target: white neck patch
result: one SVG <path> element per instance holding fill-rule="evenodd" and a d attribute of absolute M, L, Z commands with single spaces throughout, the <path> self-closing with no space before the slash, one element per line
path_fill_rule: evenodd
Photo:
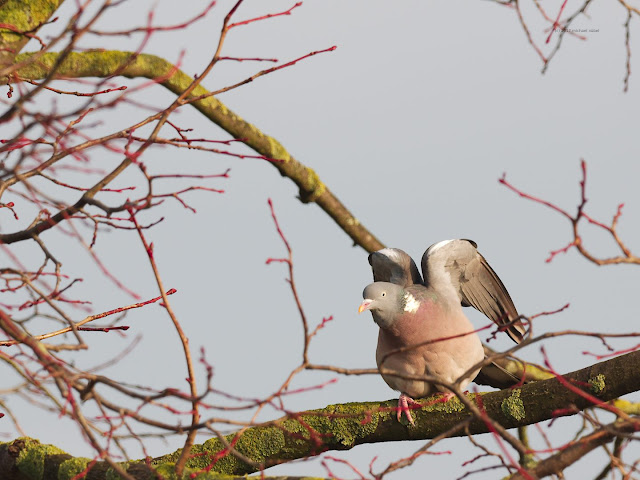
<path fill-rule="evenodd" d="M 419 309 L 420 305 L 420 303 L 411 293 L 407 292 L 404 296 L 404 301 L 405 305 L 404 310 L 405 312 L 414 313 Z"/>

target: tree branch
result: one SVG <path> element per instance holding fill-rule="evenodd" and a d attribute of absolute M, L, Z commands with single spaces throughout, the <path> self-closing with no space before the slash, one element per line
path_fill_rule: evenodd
<path fill-rule="evenodd" d="M 36 3 L 22 0 L 7 0 L 0 4 L 0 42 L 3 46 L 0 50 L 0 70 L 14 62 L 15 57 L 30 40 L 35 37 L 35 33 L 53 14 L 64 0 L 49 0 Z"/>
<path fill-rule="evenodd" d="M 299 198 L 303 203 L 316 202 L 355 243 L 369 252 L 381 249 L 385 246 L 361 224 L 321 180 L 315 171 L 299 162 L 275 139 L 265 134 L 230 110 L 202 86 L 197 86 L 186 99 L 196 109 L 231 135 L 265 157 L 276 160 L 270 163 L 284 176 L 292 180 L 299 189 Z M 123 76 L 129 78 L 140 78 L 157 79 L 160 84 L 178 96 L 192 83 L 193 79 L 162 58 L 152 55 L 115 51 L 71 52 L 66 59 L 57 66 L 56 76 L 64 78 Z M 45 53 L 32 63 L 12 73 L 19 79 L 36 80 L 47 78 L 58 61 L 58 53 Z M 9 243 L 31 238 L 31 230 L 41 232 L 51 227 L 51 219 L 34 226 L 29 230 L 0 236 L 0 242 Z M 82 199 L 60 217 L 65 218 L 85 205 Z M 17 56 L 16 62 L 23 63 L 36 54 L 26 53 Z"/>
<path fill-rule="evenodd" d="M 433 438 L 462 422 L 468 422 L 468 428 L 457 432 L 452 436 L 487 433 L 491 430 L 483 419 L 471 418 L 470 412 L 456 398 L 446 403 L 434 403 L 416 411 L 416 426 L 412 427 L 396 421 L 396 400 L 332 405 L 322 409 L 298 413 L 291 413 L 281 419 L 248 428 L 234 444 L 234 450 L 250 459 L 255 464 L 249 465 L 227 451 L 224 444 L 232 441 L 235 434 L 227 436 L 224 443 L 215 437 L 192 448 L 192 456 L 187 463 L 188 472 L 214 471 L 230 475 L 244 475 L 278 464 L 319 454 L 329 450 L 348 450 L 359 444 L 407 440 L 421 440 Z M 471 395 L 472 402 L 478 404 L 477 396 L 481 396 L 483 409 L 487 415 L 508 429 L 536 423 L 561 416 L 573 415 L 579 411 L 595 405 L 588 397 L 595 397 L 602 402 L 607 402 L 629 393 L 640 390 L 640 378 L 636 373 L 640 368 L 640 350 L 564 375 L 562 381 L 555 378 L 531 383 L 517 389 L 508 389 L 495 392 Z M 167 474 L 182 451 L 178 451 L 152 460 L 149 466 Z M 48 465 L 55 463 L 57 453 L 43 453 L 43 461 Z M 0 449 L 0 466 L 6 464 L 8 452 L 6 445 Z M 634 419 L 626 419 L 635 428 L 640 428 Z M 96 469 L 106 469 L 101 462 L 96 462 Z M 106 477 L 92 474 L 91 478 L 98 480 Z M 566 387 L 567 382 L 572 385 L 572 390 Z M 52 452 L 59 452 L 58 448 L 52 447 Z M 137 474 L 129 472 L 135 479 Z"/>
<path fill-rule="evenodd" d="M 639 422 L 616 422 L 598 429 L 594 432 L 579 439 L 550 457 L 538 463 L 535 467 L 528 470 L 525 473 L 519 472 L 511 477 L 510 480 L 524 480 L 528 478 L 538 479 L 553 475 L 558 475 L 565 469 L 596 448 L 610 442 L 618 436 L 633 433 L 640 427 Z"/>

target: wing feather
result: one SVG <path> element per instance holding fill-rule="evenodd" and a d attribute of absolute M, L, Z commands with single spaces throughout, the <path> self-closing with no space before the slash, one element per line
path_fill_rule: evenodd
<path fill-rule="evenodd" d="M 519 315 L 506 288 L 495 272 L 477 250 L 475 243 L 469 240 L 451 240 L 435 244 L 427 249 L 422 260 L 422 270 L 427 283 L 437 288 L 440 282 L 449 282 L 457 293 L 463 306 L 472 306 L 500 326 L 509 325 L 505 329 L 509 336 L 518 344 L 522 341 L 525 331 L 524 327 L 519 319 Z"/>
<path fill-rule="evenodd" d="M 407 253 L 402 250 L 394 248 L 386 248 L 370 254 L 368 258 L 373 271 L 374 282 L 390 282 L 405 287 L 412 284 L 422 284 L 422 278 L 414 261 Z"/>

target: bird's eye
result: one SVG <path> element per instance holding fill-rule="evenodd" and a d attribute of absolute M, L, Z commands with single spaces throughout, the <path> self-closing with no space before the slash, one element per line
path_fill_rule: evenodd
<path fill-rule="evenodd" d="M 382 292 L 381 296 L 383 297 L 386 296 L 386 292 Z"/>

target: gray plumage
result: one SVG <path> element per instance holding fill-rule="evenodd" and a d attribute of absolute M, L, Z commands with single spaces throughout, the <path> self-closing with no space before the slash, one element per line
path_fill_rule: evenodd
<path fill-rule="evenodd" d="M 394 248 L 386 248 L 379 251 L 371 253 L 368 258 L 370 264 L 373 270 L 374 282 L 388 282 L 403 286 L 407 286 L 413 284 L 422 284 L 422 277 L 414 261 L 407 253 L 402 250 Z"/>
<path fill-rule="evenodd" d="M 401 377 L 432 375 L 447 383 L 453 383 L 465 375 L 459 383 L 462 389 L 479 374 L 479 369 L 469 370 L 484 359 L 483 347 L 477 334 L 462 310 L 462 306 L 472 306 L 505 329 L 514 341 L 520 342 L 525 332 L 512 301 L 502 282 L 476 249 L 476 244 L 469 240 L 448 240 L 429 246 L 422 259 L 423 281 L 412 259 L 400 249 L 385 249 L 372 253 L 368 258 L 373 270 L 374 283 L 366 287 L 363 293 L 364 300 L 359 311 L 370 310 L 375 321 L 380 328 L 376 358 L 379 369 L 395 371 L 397 375 L 383 373 L 383 378 L 390 387 L 400 392 L 398 419 L 403 412 L 413 424 L 408 411 L 408 403 L 415 403 L 409 397 L 422 397 L 431 393 L 442 392 L 450 396 L 445 387 L 423 381 Z M 492 372 L 487 368 L 483 377 L 490 376 Z"/>
<path fill-rule="evenodd" d="M 510 324 L 505 330 L 516 343 L 521 343 L 525 331 L 521 322 L 517 320 L 519 316 L 511 298 L 504 285 L 497 275 L 478 251 L 476 243 L 470 240 L 448 240 L 431 245 L 424 254 L 421 263 L 426 285 L 450 283 L 460 298 L 462 306 L 472 306 L 500 326 Z"/>

